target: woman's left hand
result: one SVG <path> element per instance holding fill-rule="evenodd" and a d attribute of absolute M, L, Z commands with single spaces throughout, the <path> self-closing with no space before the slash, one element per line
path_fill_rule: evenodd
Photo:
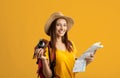
<path fill-rule="evenodd" d="M 93 61 L 94 61 L 94 54 L 89 54 L 91 55 L 85 58 L 86 62 L 86 66 L 87 65 Z"/>
<path fill-rule="evenodd" d="M 86 62 L 86 66 L 87 65 L 92 62 L 94 61 L 94 56 L 97 50 L 96 51 L 95 49 L 94 54 L 89 54 L 91 55 L 85 58 Z"/>

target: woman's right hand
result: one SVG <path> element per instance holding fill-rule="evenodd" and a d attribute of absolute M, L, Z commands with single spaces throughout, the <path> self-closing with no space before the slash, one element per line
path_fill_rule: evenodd
<path fill-rule="evenodd" d="M 45 54 L 45 50 L 43 48 L 39 48 L 35 50 L 35 55 L 36 57 L 41 59 L 44 60 L 46 59 Z"/>

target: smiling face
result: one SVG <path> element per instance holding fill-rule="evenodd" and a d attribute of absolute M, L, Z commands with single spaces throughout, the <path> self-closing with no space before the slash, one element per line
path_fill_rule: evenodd
<path fill-rule="evenodd" d="M 65 19 L 61 18 L 59 18 L 56 22 L 56 33 L 57 37 L 61 37 L 64 36 L 64 35 L 67 31 L 67 21 Z"/>

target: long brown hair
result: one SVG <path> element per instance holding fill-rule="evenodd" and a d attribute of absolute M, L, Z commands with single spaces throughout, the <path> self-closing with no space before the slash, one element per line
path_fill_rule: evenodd
<path fill-rule="evenodd" d="M 55 29 L 56 31 L 56 21 L 59 19 L 61 18 L 57 18 L 57 19 L 54 20 L 51 25 L 48 31 L 48 33 L 50 36 L 51 40 L 50 41 L 50 45 L 52 49 L 52 52 L 56 52 L 56 45 L 55 47 L 56 43 L 57 35 L 54 33 L 56 33 Z M 72 45 L 73 47 L 72 43 L 68 40 L 68 33 L 66 32 L 64 36 L 62 38 L 62 42 L 65 44 L 66 48 L 69 52 L 73 51 Z M 64 18 L 62 16 L 61 19 L 65 19 L 66 21 L 66 22 L 68 21 Z"/>

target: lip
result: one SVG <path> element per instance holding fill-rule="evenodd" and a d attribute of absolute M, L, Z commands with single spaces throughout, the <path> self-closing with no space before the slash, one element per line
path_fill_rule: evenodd
<path fill-rule="evenodd" d="M 61 30 L 57 31 L 61 34 L 65 33 L 65 31 Z"/>

